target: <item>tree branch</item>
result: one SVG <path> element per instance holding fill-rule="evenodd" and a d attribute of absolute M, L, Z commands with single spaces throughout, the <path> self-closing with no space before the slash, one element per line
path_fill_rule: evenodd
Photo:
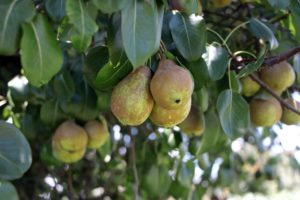
<path fill-rule="evenodd" d="M 289 51 L 283 53 L 273 57 L 267 58 L 266 59 L 264 62 L 264 65 L 271 66 L 273 65 L 281 62 L 288 59 L 293 56 L 300 52 L 300 45 L 294 48 Z"/>
<path fill-rule="evenodd" d="M 252 75 L 249 75 L 252 79 L 253 80 L 258 83 L 261 87 L 269 93 L 283 105 L 281 106 L 283 106 L 295 113 L 299 115 L 300 115 L 300 111 L 294 108 L 293 106 L 288 103 L 273 91 L 270 87 L 257 77 L 251 74 Z"/>

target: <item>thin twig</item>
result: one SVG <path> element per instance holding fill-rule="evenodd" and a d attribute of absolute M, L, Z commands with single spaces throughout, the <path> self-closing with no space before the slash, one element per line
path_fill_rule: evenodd
<path fill-rule="evenodd" d="M 131 152 L 132 166 L 132 167 L 134 178 L 134 182 L 135 182 L 134 186 L 134 190 L 135 198 L 133 199 L 138 200 L 139 198 L 139 180 L 138 173 L 136 165 L 136 159 L 135 144 L 134 137 L 132 140 Z"/>
<path fill-rule="evenodd" d="M 252 75 L 249 75 L 252 79 L 253 80 L 256 82 L 264 89 L 280 102 L 282 105 L 283 106 L 295 113 L 299 115 L 300 115 L 300 111 L 296 109 L 291 105 L 285 101 L 277 94 L 266 84 L 261 80 L 257 77 L 251 74 Z"/>

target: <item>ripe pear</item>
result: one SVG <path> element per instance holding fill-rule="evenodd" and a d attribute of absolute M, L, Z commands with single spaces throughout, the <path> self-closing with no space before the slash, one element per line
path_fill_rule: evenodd
<path fill-rule="evenodd" d="M 279 94 L 281 93 L 293 84 L 295 80 L 295 72 L 293 68 L 288 62 L 284 61 L 283 62 L 276 64 L 271 67 L 266 67 L 261 70 L 260 75 L 261 80 L 265 82 L 269 87 Z"/>
<path fill-rule="evenodd" d="M 205 126 L 205 119 L 203 114 L 196 106 L 192 106 L 190 111 L 186 119 L 178 125 L 184 133 L 191 137 L 194 136 L 200 136 L 204 132 Z"/>
<path fill-rule="evenodd" d="M 127 125 L 136 126 L 142 124 L 149 116 L 152 110 L 154 102 L 150 92 L 149 86 L 151 77 L 151 72 L 149 68 L 144 66 L 138 68 L 134 71 L 129 74 L 129 75 L 119 82 L 113 90 L 111 98 L 111 109 L 113 113 L 116 117 L 123 125 Z"/>
<path fill-rule="evenodd" d="M 250 111 L 251 119 L 252 123 L 256 126 L 268 127 L 271 126 L 279 121 L 282 115 L 282 109 L 280 104 L 275 98 L 271 97 L 267 98 L 253 98 L 250 103 Z"/>
<path fill-rule="evenodd" d="M 172 127 L 182 122 L 188 115 L 190 111 L 191 107 L 191 97 L 190 100 L 186 103 L 188 104 L 183 105 L 180 107 L 176 109 L 167 109 L 158 105 L 159 104 L 154 104 L 154 106 L 152 112 L 150 116 L 150 120 L 155 124 L 159 126 L 168 127 Z"/>
<path fill-rule="evenodd" d="M 190 101 L 191 97 L 194 87 L 194 82 L 192 76 L 188 70 L 177 65 L 171 60 L 163 59 L 159 63 L 157 70 L 154 75 L 151 81 L 150 86 L 151 92 L 155 102 L 157 106 L 162 107 L 166 109 L 176 109 L 181 107 L 185 105 Z"/>
<path fill-rule="evenodd" d="M 100 148 L 108 139 L 109 137 L 109 132 L 107 126 L 107 124 L 104 118 L 102 118 L 100 122 L 96 120 L 93 120 L 86 123 L 84 127 L 88 135 L 88 143 L 87 145 L 89 148 L 96 149 Z"/>
<path fill-rule="evenodd" d="M 57 128 L 52 138 L 52 142 L 53 154 L 56 158 L 64 162 L 71 163 L 71 162 L 75 162 L 82 158 L 85 152 L 87 146 L 88 138 L 86 131 L 81 127 L 71 121 L 65 121 Z"/>
<path fill-rule="evenodd" d="M 300 115 L 290 110 L 285 107 L 283 108 L 283 112 L 281 120 L 282 122 L 288 125 L 293 125 L 300 123 Z M 297 101 L 293 99 L 287 99 L 286 102 L 293 106 L 295 109 L 300 110 L 300 102 Z"/>
<path fill-rule="evenodd" d="M 247 97 L 251 97 L 252 96 L 259 91 L 261 87 L 260 86 L 260 85 L 253 80 L 252 80 L 250 76 L 245 76 L 247 77 L 244 77 L 240 79 L 242 86 L 242 94 Z"/>

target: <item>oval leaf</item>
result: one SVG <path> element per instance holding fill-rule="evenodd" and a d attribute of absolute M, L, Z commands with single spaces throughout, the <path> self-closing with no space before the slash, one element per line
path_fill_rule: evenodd
<path fill-rule="evenodd" d="M 194 90 L 197 91 L 201 89 L 204 85 L 210 81 L 210 79 L 206 63 L 205 62 L 201 57 L 200 59 L 194 62 L 190 62 L 187 66 L 191 73 L 194 79 L 194 83 L 195 85 Z"/>
<path fill-rule="evenodd" d="M 218 111 L 221 124 L 224 131 L 229 137 L 233 139 L 241 136 L 247 131 L 250 126 L 250 115 L 249 106 L 247 102 L 241 97 L 241 95 L 231 90 L 224 90 L 219 96 L 217 102 L 217 109 Z"/>
<path fill-rule="evenodd" d="M 256 37 L 261 38 L 264 40 L 268 41 L 270 44 L 270 48 L 273 49 L 277 48 L 279 44 L 274 34 L 270 28 L 260 21 L 258 19 L 252 18 L 250 21 L 249 25 L 249 29 L 252 34 Z"/>
<path fill-rule="evenodd" d="M 18 194 L 16 189 L 13 184 L 9 183 L 11 182 L 4 181 L 0 181 L 0 192 L 1 196 L 0 199 L 7 200 L 19 200 Z"/>
<path fill-rule="evenodd" d="M 85 76 L 86 79 L 91 87 L 95 88 L 96 86 L 96 84 L 95 84 L 98 71 L 108 62 L 109 56 L 108 49 L 105 47 L 101 46 L 97 46 L 89 50 L 85 59 L 84 64 L 83 72 Z"/>
<path fill-rule="evenodd" d="M 32 0 L 24 0 L 20 1 L 16 0 L 1 0 L 0 5 L 0 55 L 11 55 L 15 53 L 19 46 L 21 27 L 20 28 L 21 23 L 31 19 L 35 13 L 35 9 Z"/>
<path fill-rule="evenodd" d="M 75 30 L 72 30 L 73 34 L 71 38 L 73 44 L 76 49 L 81 52 L 85 50 L 90 44 L 91 43 L 93 34 L 98 31 L 98 26 L 93 18 L 90 14 L 87 7 L 83 1 L 81 0 L 68 0 L 66 4 L 67 15 L 68 15 L 71 24 L 74 26 Z"/>
<path fill-rule="evenodd" d="M 23 36 L 21 42 L 21 49 L 22 53 L 21 60 L 25 75 L 28 79 L 31 84 L 37 87 L 47 83 L 60 69 L 63 63 L 62 51 L 57 42 L 56 37 L 46 17 L 42 14 L 38 14 L 33 20 L 32 22 L 24 24 L 22 27 L 23 29 Z"/>
<path fill-rule="evenodd" d="M 227 51 L 222 47 L 217 44 L 214 43 L 206 47 L 206 52 L 203 57 L 207 65 L 209 74 L 212 80 L 216 81 L 217 80 L 221 79 L 224 75 L 228 66 L 228 58 L 229 56 Z"/>
<path fill-rule="evenodd" d="M 105 91 L 112 89 L 114 86 L 128 74 L 132 71 L 132 66 L 129 62 L 128 59 L 126 62 L 119 66 L 113 66 L 110 62 L 101 68 L 97 75 L 96 80 L 96 85 L 97 89 Z"/>
<path fill-rule="evenodd" d="M 65 119 L 66 119 L 66 115 L 62 112 L 60 106 L 59 108 L 59 103 L 55 98 L 44 103 L 41 108 L 40 113 L 40 117 L 42 121 L 46 124 L 53 126 L 57 125 Z"/>
<path fill-rule="evenodd" d="M 125 7 L 126 3 L 129 0 L 93 0 L 93 2 L 99 10 L 100 10 L 105 13 L 111 13 L 116 12 L 120 10 Z"/>
<path fill-rule="evenodd" d="M 31 154 L 31 150 L 29 145 L 23 134 L 16 128 L 14 126 L 3 121 L 0 121 L 0 179 L 9 180 L 20 178 L 29 168 L 31 164 L 32 160 Z"/>
<path fill-rule="evenodd" d="M 66 1 L 64 0 L 47 0 L 45 6 L 46 9 L 49 14 L 50 17 L 55 21 L 60 21 L 66 14 Z"/>
<path fill-rule="evenodd" d="M 177 48 L 182 56 L 189 61 L 195 61 L 200 58 L 205 50 L 206 38 L 206 26 L 202 17 L 193 15 L 189 17 L 180 13 L 176 13 L 172 18 L 169 25 L 170 27 L 171 33 Z"/>
<path fill-rule="evenodd" d="M 144 64 L 151 56 L 157 49 L 157 41 L 161 34 L 161 27 L 158 26 L 158 13 L 155 3 L 154 5 L 147 1 L 139 2 L 141 1 L 131 0 L 127 5 L 122 11 L 122 17 L 121 30 L 124 48 L 128 58 L 132 64 L 135 68 L 140 66 Z"/>

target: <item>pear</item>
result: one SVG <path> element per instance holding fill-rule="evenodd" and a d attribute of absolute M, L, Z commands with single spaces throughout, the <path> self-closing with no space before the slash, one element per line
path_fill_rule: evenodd
<path fill-rule="evenodd" d="M 205 126 L 205 119 L 203 114 L 196 106 L 192 106 L 192 107 L 186 119 L 178 125 L 184 133 L 191 137 L 194 136 L 200 136 L 204 132 Z"/>
<path fill-rule="evenodd" d="M 73 163 L 78 161 L 83 158 L 83 157 L 85 153 L 86 149 L 84 148 L 80 150 L 74 151 L 67 151 L 63 149 L 59 145 L 59 144 L 54 141 L 53 143 L 52 141 L 52 152 L 54 157 L 59 160 L 66 163 Z"/>
<path fill-rule="evenodd" d="M 290 110 L 285 107 L 283 108 L 283 112 L 281 120 L 282 122 L 288 125 L 295 125 L 299 123 L 300 123 L 300 115 Z M 300 102 L 297 101 L 293 99 L 287 99 L 286 102 L 293 106 L 295 109 L 300 110 Z"/>
<path fill-rule="evenodd" d="M 188 104 L 183 105 L 179 108 L 175 109 L 167 109 L 158 105 L 159 104 L 154 104 L 154 107 L 150 116 L 150 120 L 155 124 L 159 126 L 167 127 L 172 127 L 182 122 L 188 115 L 191 108 L 191 99 L 186 103 Z"/>
<path fill-rule="evenodd" d="M 111 100 L 111 109 L 116 118 L 124 125 L 136 126 L 142 124 L 149 116 L 152 110 L 154 102 L 150 92 L 149 86 L 151 77 L 151 72 L 149 68 L 144 66 L 138 68 L 127 76 L 117 84 L 112 93 Z"/>
<path fill-rule="evenodd" d="M 177 65 L 171 60 L 163 59 L 159 63 L 157 70 L 154 75 L 151 81 L 150 86 L 151 92 L 155 102 L 158 106 L 167 109 L 176 109 L 181 107 L 189 103 L 194 87 L 194 82 L 192 76 L 188 70 Z"/>
<path fill-rule="evenodd" d="M 87 145 L 89 148 L 96 149 L 100 148 L 109 138 L 109 132 L 107 126 L 107 124 L 104 118 L 101 118 L 101 122 L 94 120 L 87 122 L 84 127 L 88 135 L 88 143 Z"/>
<path fill-rule="evenodd" d="M 75 162 L 82 158 L 85 152 L 87 145 L 88 141 L 88 137 L 86 131 L 81 127 L 76 124 L 72 121 L 68 120 L 68 121 L 63 122 L 56 130 L 52 138 L 52 142 L 53 154 L 56 158 L 64 162 L 71 163 L 71 162 Z"/>
<path fill-rule="evenodd" d="M 247 97 L 251 97 L 252 96 L 259 91 L 261 87 L 260 86 L 260 85 L 253 80 L 252 79 L 250 76 L 245 76 L 247 77 L 244 77 L 240 79 L 242 86 L 242 94 Z"/>
<path fill-rule="evenodd" d="M 295 73 L 293 68 L 288 62 L 284 61 L 283 62 L 276 64 L 271 67 L 266 67 L 261 70 L 260 75 L 261 80 L 263 81 L 272 89 L 277 93 L 280 94 L 294 83 L 295 79 Z"/>
<path fill-rule="evenodd" d="M 251 119 L 252 123 L 256 126 L 268 127 L 273 125 L 279 121 L 282 115 L 282 109 L 280 104 L 276 99 L 272 97 L 267 97 L 269 98 L 253 98 L 250 103 L 250 111 Z"/>

